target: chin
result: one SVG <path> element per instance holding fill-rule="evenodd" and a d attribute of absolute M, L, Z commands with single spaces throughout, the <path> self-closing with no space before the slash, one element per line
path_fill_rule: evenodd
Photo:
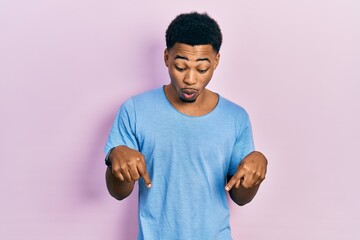
<path fill-rule="evenodd" d="M 185 99 L 180 97 L 180 99 L 182 102 L 189 103 L 194 103 L 195 102 L 197 98 L 191 99 Z"/>

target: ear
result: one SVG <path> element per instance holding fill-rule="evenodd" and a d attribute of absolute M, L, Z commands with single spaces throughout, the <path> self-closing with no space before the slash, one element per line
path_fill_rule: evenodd
<path fill-rule="evenodd" d="M 167 48 L 164 50 L 164 61 L 167 68 L 169 65 L 168 61 L 169 63 L 169 52 Z"/>
<path fill-rule="evenodd" d="M 215 59 L 214 68 L 215 69 L 216 69 L 219 63 L 220 59 L 220 54 L 219 51 L 216 55 Z"/>

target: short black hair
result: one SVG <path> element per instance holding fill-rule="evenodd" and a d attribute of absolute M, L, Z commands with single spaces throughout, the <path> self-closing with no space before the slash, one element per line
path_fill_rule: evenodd
<path fill-rule="evenodd" d="M 214 50 L 218 53 L 220 49 L 222 42 L 222 34 L 219 26 L 216 21 L 212 18 L 206 13 L 201 14 L 196 12 L 191 12 L 178 15 L 175 19 L 171 22 L 166 31 L 166 46 L 169 50 L 177 43 L 182 43 L 187 44 L 193 46 L 198 45 L 202 45 L 211 44 Z"/>

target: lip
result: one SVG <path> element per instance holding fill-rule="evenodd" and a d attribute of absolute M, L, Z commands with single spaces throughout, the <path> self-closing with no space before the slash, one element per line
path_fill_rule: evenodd
<path fill-rule="evenodd" d="M 185 99 L 189 101 L 190 101 L 196 98 L 196 96 L 198 92 L 196 89 L 188 88 L 184 88 L 182 89 L 181 90 L 182 94 L 181 94 L 183 99 Z"/>
<path fill-rule="evenodd" d="M 199 92 L 195 89 L 191 88 L 184 88 L 180 90 L 185 94 L 191 95 L 196 93 Z"/>

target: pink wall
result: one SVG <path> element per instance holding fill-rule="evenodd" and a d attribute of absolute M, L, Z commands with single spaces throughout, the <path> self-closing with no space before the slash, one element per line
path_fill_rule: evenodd
<path fill-rule="evenodd" d="M 358 149 L 360 140 L 360 3 L 354 0 L 252 1 L 185 1 L 133 1 L 129 3 L 118 1 L 47 1 L 43 0 L 25 1 L 4 1 L 0 1 L 0 188 L 1 192 L 0 211 L 0 239 L 9 240 L 16 239 L 57 240 L 134 239 L 136 234 L 136 193 L 123 202 L 117 202 L 108 195 L 104 183 L 103 147 L 116 111 L 123 100 L 131 95 L 168 82 L 167 73 L 163 63 L 164 33 L 168 24 L 177 14 L 193 10 L 206 11 L 218 20 L 224 35 L 221 61 L 210 88 L 245 107 L 251 115 L 257 148 L 266 154 L 270 162 L 268 175 L 256 199 L 249 205 L 241 208 L 231 205 L 233 235 L 234 239 L 313 240 L 350 240 L 360 239 L 360 186 Z"/>

